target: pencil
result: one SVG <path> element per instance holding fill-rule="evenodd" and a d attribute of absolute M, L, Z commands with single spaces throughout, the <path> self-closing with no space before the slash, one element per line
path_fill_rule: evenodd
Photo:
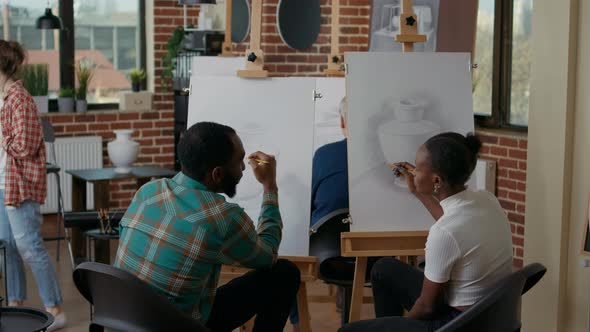
<path fill-rule="evenodd" d="M 263 163 L 261 164 L 270 164 L 270 162 L 265 160 L 254 158 L 250 158 L 250 159 L 255 161 L 259 163 L 259 164 Z"/>

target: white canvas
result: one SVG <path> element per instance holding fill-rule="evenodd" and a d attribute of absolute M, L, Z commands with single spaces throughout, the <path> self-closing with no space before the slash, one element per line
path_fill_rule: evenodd
<path fill-rule="evenodd" d="M 349 106 L 349 135 L 348 144 L 349 166 L 350 209 L 353 222 L 351 231 L 384 231 L 427 230 L 435 221 L 416 198 L 408 192 L 403 179 L 396 179 L 386 162 L 408 161 L 414 164 L 416 149 L 428 138 L 440 132 L 453 131 L 465 134 L 474 130 L 468 53 L 347 53 L 348 74 L 346 83 Z"/>
<path fill-rule="evenodd" d="M 279 251 L 280 255 L 308 256 L 309 236 L 308 232 L 310 211 L 314 110 L 313 91 L 315 87 L 315 78 L 278 78 L 259 80 L 243 79 L 235 77 L 207 76 L 191 77 L 192 93 L 189 98 L 188 127 L 199 121 L 213 121 L 233 127 L 241 138 L 247 155 L 258 150 L 275 155 L 277 160 L 277 178 L 279 190 L 279 203 L 283 224 L 283 237 Z M 243 177 L 238 186 L 236 196 L 231 200 L 241 205 L 256 224 L 259 215 L 262 198 L 262 187 L 256 180 L 250 168 L 247 164 Z"/>
<path fill-rule="evenodd" d="M 400 33 L 399 24 L 399 17 L 401 13 L 401 4 L 402 0 L 373 0 L 372 9 L 370 44 L 370 52 L 402 52 L 402 44 L 394 41 L 395 36 Z M 414 51 L 434 52 L 436 48 L 439 7 L 439 0 L 413 0 L 413 8 L 418 20 L 418 33 L 426 36 L 428 41 L 421 43 L 414 44 Z"/>
<path fill-rule="evenodd" d="M 244 57 L 233 57 L 211 56 L 196 56 L 192 57 L 191 66 L 191 76 L 206 76 L 211 75 L 216 76 L 235 76 L 238 70 L 245 68 L 245 61 Z"/>
<path fill-rule="evenodd" d="M 339 104 L 346 94 L 345 87 L 345 78 L 316 78 L 316 92 L 321 93 L 322 97 L 316 100 L 315 108 L 314 151 L 324 145 L 342 140 L 344 137 L 340 124 Z"/>

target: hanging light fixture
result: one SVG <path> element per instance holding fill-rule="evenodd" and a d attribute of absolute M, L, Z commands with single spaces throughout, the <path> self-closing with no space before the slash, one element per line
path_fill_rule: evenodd
<path fill-rule="evenodd" d="M 62 28 L 62 23 L 61 19 L 53 14 L 50 5 L 50 1 L 47 1 L 47 7 L 44 14 L 36 20 L 36 28 L 39 29 L 57 29 L 61 30 Z"/>

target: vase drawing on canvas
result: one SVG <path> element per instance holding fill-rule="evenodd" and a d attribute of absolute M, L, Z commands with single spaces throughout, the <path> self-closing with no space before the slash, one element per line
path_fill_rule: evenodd
<path fill-rule="evenodd" d="M 440 126 L 430 121 L 423 119 L 424 114 L 427 103 L 418 99 L 402 98 L 393 104 L 393 112 L 388 112 L 394 116 L 389 120 L 382 123 L 377 129 L 380 148 L 387 163 L 396 163 L 406 161 L 413 164 L 415 159 L 416 152 L 420 146 L 427 140 L 440 132 Z M 407 188 L 407 184 L 404 177 L 399 177 L 394 180 L 397 186 Z"/>

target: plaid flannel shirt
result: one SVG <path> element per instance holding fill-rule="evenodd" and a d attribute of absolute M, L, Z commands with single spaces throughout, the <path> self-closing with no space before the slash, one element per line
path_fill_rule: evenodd
<path fill-rule="evenodd" d="M 22 82 L 18 81 L 10 86 L 5 95 L 4 104 L 0 113 L 0 124 L 3 138 L 0 144 L 2 149 L 6 151 L 5 187 L 4 200 L 4 205 L 19 206 L 24 200 L 31 200 L 43 204 L 46 197 L 46 154 L 42 128 L 35 102 L 29 93 L 24 89 Z"/>
<path fill-rule="evenodd" d="M 174 178 L 153 181 L 141 187 L 135 196 L 120 223 L 120 241 L 115 266 L 127 271 L 146 282 L 196 319 L 207 322 L 215 296 L 222 264 L 253 268 L 267 268 L 276 262 L 282 231 L 282 223 L 278 207 L 277 192 L 264 194 L 257 230 L 248 215 L 236 204 L 227 202 L 224 196 L 210 191 L 202 184 L 179 172 Z"/>

